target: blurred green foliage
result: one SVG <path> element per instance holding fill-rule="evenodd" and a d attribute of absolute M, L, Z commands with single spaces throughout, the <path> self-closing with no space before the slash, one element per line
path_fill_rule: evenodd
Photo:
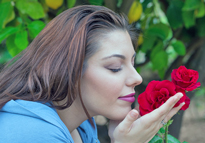
<path fill-rule="evenodd" d="M 128 15 L 130 9 L 134 1 L 136 1 L 136 11 L 132 9 L 132 19 L 134 19 L 140 15 L 140 19 L 131 23 L 139 29 L 139 35 L 144 35 L 139 39 L 138 48 L 136 49 L 137 57 L 135 66 L 139 72 L 142 68 L 157 72 L 160 79 L 166 79 L 170 77 L 171 71 L 179 65 L 186 64 L 191 61 L 192 55 L 196 50 L 196 47 L 201 47 L 205 40 L 205 0 L 0 0 L 0 67 L 27 47 L 32 41 L 36 37 L 49 21 L 50 21 L 56 16 L 65 10 L 78 5 L 86 4 L 106 6 L 114 11 Z M 150 142 L 162 142 L 161 137 L 155 136 Z M 204 95 L 204 88 L 203 88 L 197 92 L 197 97 Z M 179 142 L 174 137 L 170 136 L 168 137 L 171 142 Z M 143 9 L 139 9 L 139 2 Z"/>
<path fill-rule="evenodd" d="M 141 3 L 143 10 L 140 19 L 139 19 L 133 23 L 139 30 L 142 35 L 142 41 L 137 49 L 137 57 L 141 57 L 137 65 L 138 69 L 144 66 L 149 65 L 153 71 L 157 71 L 159 76 L 161 79 L 166 78 L 169 68 L 174 60 L 175 60 L 180 56 L 184 57 L 189 54 L 192 47 L 190 46 L 197 37 L 199 41 L 205 37 L 205 1 L 203 0 L 135 0 L 136 1 Z M 63 0 L 62 4 L 57 9 L 53 9 L 48 5 L 49 0 L 0 0 L 0 40 L 1 44 L 0 48 L 0 65 L 6 62 L 26 48 L 51 19 L 63 11 L 74 6 L 82 4 L 103 5 L 117 12 L 124 13 L 127 15 L 132 4 L 133 0 L 126 1 L 124 0 Z M 50 4 L 55 6 L 55 2 L 50 0 Z M 136 9 L 136 13 L 133 13 L 133 17 L 138 14 Z"/>

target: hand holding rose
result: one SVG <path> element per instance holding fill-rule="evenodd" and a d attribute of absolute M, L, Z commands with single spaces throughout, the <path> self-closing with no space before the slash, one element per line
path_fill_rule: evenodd
<path fill-rule="evenodd" d="M 140 115 L 144 115 L 158 108 L 167 101 L 167 100 L 178 92 L 181 92 L 184 96 L 178 101 L 174 107 L 177 107 L 180 103 L 185 102 L 185 104 L 181 109 L 181 110 L 185 110 L 189 107 L 190 101 L 190 100 L 186 95 L 185 91 L 191 91 L 195 89 L 200 86 L 200 82 L 197 83 L 198 77 L 199 77 L 198 72 L 194 70 L 188 69 L 184 66 L 180 66 L 178 69 L 174 69 L 172 73 L 171 74 L 172 82 L 168 80 L 158 81 L 151 81 L 148 85 L 145 91 L 138 96 L 138 100 L 140 112 Z"/>
<path fill-rule="evenodd" d="M 185 91 L 191 91 L 195 89 L 200 86 L 199 81 L 197 84 L 198 76 L 198 72 L 192 70 L 186 69 L 183 65 L 178 69 L 173 70 L 172 75 L 172 82 L 168 80 L 158 81 L 151 81 L 148 85 L 145 91 L 138 96 L 138 100 L 140 113 L 141 117 L 139 119 L 139 112 L 134 109 L 130 111 L 123 121 L 115 121 L 111 120 L 109 126 L 109 135 L 111 139 L 112 143 L 145 143 L 149 142 L 158 131 L 159 129 L 163 127 L 162 120 L 166 123 L 180 110 L 185 110 L 189 107 L 190 99 L 186 95 Z M 165 132 L 165 140 L 167 143 L 167 135 Z M 168 125 L 165 125 L 167 130 L 165 131 L 168 132 Z"/>
<path fill-rule="evenodd" d="M 180 66 L 178 69 L 174 69 L 172 73 L 171 74 L 172 82 L 168 80 L 158 81 L 151 81 L 146 88 L 146 90 L 138 96 L 138 101 L 139 105 L 140 115 L 143 116 L 151 112 L 151 113 L 155 111 L 155 109 L 160 109 L 162 105 L 163 106 L 165 102 L 174 96 L 177 92 L 181 92 L 183 94 L 182 98 L 172 107 L 177 107 L 181 104 L 179 103 L 184 103 L 184 105 L 179 109 L 181 110 L 185 110 L 189 107 L 190 101 L 186 94 L 186 91 L 191 91 L 195 89 L 200 86 L 200 82 L 197 82 L 197 81 L 199 77 L 198 72 L 194 70 L 188 69 L 184 66 Z M 168 120 L 164 119 L 163 118 L 162 123 L 164 125 L 165 131 L 164 135 L 159 135 L 162 137 L 158 139 L 162 141 L 165 140 L 165 143 L 169 142 L 168 141 L 168 136 L 167 138 L 168 132 L 168 126 L 172 123 Z M 165 123 L 170 122 L 167 124 Z"/>
<path fill-rule="evenodd" d="M 158 131 L 162 126 L 161 122 L 164 118 L 166 122 L 167 121 L 174 115 L 175 115 L 184 104 L 185 103 L 181 103 L 178 107 L 173 108 L 174 106 L 180 99 L 183 95 L 180 93 L 178 93 L 168 99 L 164 104 L 152 112 L 145 115 L 139 118 L 139 112 L 134 109 L 130 111 L 123 121 L 115 121 L 111 120 L 109 124 L 109 135 L 111 139 L 112 143 L 143 143 L 147 142 L 152 139 L 152 138 Z"/>
<path fill-rule="evenodd" d="M 162 81 L 151 81 L 148 85 L 145 91 L 146 92 L 144 92 L 138 96 L 138 102 L 140 106 L 139 105 L 140 115 L 142 116 L 153 111 L 154 110 L 158 108 L 167 101 L 170 97 L 174 96 L 177 92 L 181 92 L 183 95 L 183 97 L 176 103 L 174 107 L 177 107 L 180 103 L 185 102 L 185 104 L 181 109 L 181 110 L 185 110 L 189 107 L 190 101 L 190 99 L 186 96 L 185 91 L 180 88 L 173 83 L 168 80 L 164 80 Z"/>

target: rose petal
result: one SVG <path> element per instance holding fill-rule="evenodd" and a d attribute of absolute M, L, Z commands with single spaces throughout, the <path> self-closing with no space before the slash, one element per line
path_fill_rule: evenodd
<path fill-rule="evenodd" d="M 148 95 L 149 94 L 154 91 L 155 87 L 160 81 L 156 81 L 154 80 L 150 82 L 147 86 L 145 91 Z"/>
<path fill-rule="evenodd" d="M 189 107 L 190 103 L 190 101 L 189 97 L 186 96 L 185 103 L 180 110 L 185 110 Z"/>
<path fill-rule="evenodd" d="M 186 88 L 187 91 L 193 91 L 194 90 L 200 86 L 201 86 L 201 83 L 199 82 L 190 87 Z"/>
<path fill-rule="evenodd" d="M 184 74 L 183 72 L 181 76 L 184 81 L 186 81 L 190 82 L 192 78 L 192 77 L 189 73 L 185 72 Z"/>
<path fill-rule="evenodd" d="M 141 117 L 142 116 L 151 112 L 152 111 L 146 110 L 142 109 L 144 108 L 139 107 L 140 113 Z"/>
<path fill-rule="evenodd" d="M 176 87 L 175 88 L 175 84 L 168 80 L 164 80 L 162 81 L 156 85 L 156 90 L 159 90 L 164 87 L 168 89 L 168 91 L 175 91 Z"/>
<path fill-rule="evenodd" d="M 167 97 L 169 96 L 169 92 L 167 88 L 161 88 L 160 90 L 160 94 L 165 95 L 163 96 Z"/>
<path fill-rule="evenodd" d="M 191 70 L 193 71 L 190 73 L 190 75 L 192 78 L 190 82 L 197 82 L 198 78 L 199 78 L 199 74 L 198 71 Z"/>
<path fill-rule="evenodd" d="M 158 96 L 160 93 L 159 91 L 153 91 L 150 95 L 150 100 L 151 98 L 152 102 L 156 102 L 156 100 Z"/>
<path fill-rule="evenodd" d="M 176 81 L 176 85 L 180 86 L 180 87 L 185 89 L 186 88 L 190 86 L 191 84 L 189 81 L 188 83 L 184 81 Z"/>
<path fill-rule="evenodd" d="M 151 105 L 150 104 L 152 103 L 148 102 L 148 101 L 146 97 L 146 93 L 145 92 L 141 93 L 138 97 L 138 102 L 140 106 L 144 109 L 148 109 L 151 110 Z"/>

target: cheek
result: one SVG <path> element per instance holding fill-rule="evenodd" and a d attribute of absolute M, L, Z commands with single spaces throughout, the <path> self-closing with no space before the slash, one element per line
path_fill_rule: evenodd
<path fill-rule="evenodd" d="M 107 72 L 93 71 L 95 72 L 88 72 L 84 77 L 84 85 L 82 86 L 87 86 L 83 88 L 88 91 L 90 93 L 88 94 L 102 99 L 106 98 L 107 99 L 115 100 L 119 97 L 123 87 L 123 81 L 120 80 L 122 79 L 112 74 L 108 74 Z"/>

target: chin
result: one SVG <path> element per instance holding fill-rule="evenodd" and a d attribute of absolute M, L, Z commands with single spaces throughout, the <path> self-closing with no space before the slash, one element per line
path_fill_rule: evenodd
<path fill-rule="evenodd" d="M 119 110 L 110 115 L 107 116 L 108 119 L 113 120 L 122 120 L 126 117 L 129 112 L 130 110 L 131 112 L 131 107 L 126 109 L 125 108 L 119 111 Z"/>

